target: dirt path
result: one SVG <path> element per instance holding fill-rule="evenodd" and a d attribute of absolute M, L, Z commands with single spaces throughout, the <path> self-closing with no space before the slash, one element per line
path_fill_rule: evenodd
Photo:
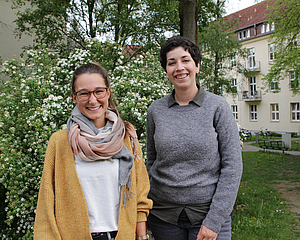
<path fill-rule="evenodd" d="M 291 212 L 295 213 L 295 217 L 299 219 L 300 222 L 300 183 L 296 182 L 297 183 L 285 181 L 281 181 L 277 183 L 272 186 L 280 193 L 281 197 L 287 200 L 287 203 L 289 208 Z M 300 223 L 298 227 L 300 231 Z"/>

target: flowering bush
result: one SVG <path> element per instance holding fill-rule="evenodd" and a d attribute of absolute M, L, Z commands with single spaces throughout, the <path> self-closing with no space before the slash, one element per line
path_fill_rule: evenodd
<path fill-rule="evenodd" d="M 35 212 L 46 147 L 51 134 L 65 127 L 66 122 L 74 105 L 70 95 L 70 79 L 75 68 L 87 62 L 96 61 L 108 69 L 116 69 L 110 72 L 112 87 L 122 118 L 134 124 L 138 130 L 143 149 L 145 152 L 145 126 L 147 107 L 155 100 L 169 93 L 169 86 L 164 82 L 165 74 L 159 65 L 154 53 L 148 53 L 138 59 L 134 59 L 130 62 L 123 64 L 124 57 L 120 47 L 115 44 L 109 43 L 104 45 L 92 41 L 87 50 L 74 50 L 66 59 L 62 59 L 55 53 L 48 50 L 43 46 L 36 50 L 27 51 L 26 61 L 14 58 L 3 62 L 0 71 L 2 78 L 0 97 L 0 183 L 4 186 L 6 194 L 5 203 L 6 221 L 0 226 L 1 239 L 32 239 Z M 111 59 L 117 59 L 113 63 Z"/>
<path fill-rule="evenodd" d="M 240 140 L 240 145 L 242 149 L 244 146 L 244 142 L 246 139 L 246 135 L 244 131 L 246 129 L 244 129 L 237 123 L 238 128 L 239 132 Z"/>
<path fill-rule="evenodd" d="M 115 95 L 117 107 L 122 118 L 132 123 L 136 128 L 143 151 L 145 157 L 146 155 L 146 138 L 145 134 L 146 130 L 146 122 L 147 110 L 152 102 L 166 95 L 171 91 L 164 71 L 159 62 L 153 53 L 148 53 L 144 56 L 140 56 L 124 66 L 117 67 L 111 75 L 112 89 Z"/>
<path fill-rule="evenodd" d="M 2 238 L 9 239 L 26 239 L 31 238 L 34 218 L 34 213 L 42 170 L 42 166 L 47 142 L 51 134 L 61 128 L 69 114 L 71 99 L 67 97 L 68 89 L 68 81 L 66 76 L 70 73 L 60 66 L 57 55 L 42 48 L 37 51 L 29 51 L 27 54 L 28 59 L 27 63 L 22 59 L 18 59 L 14 58 L 3 63 L 0 74 L 8 76 L 10 80 L 2 79 L 2 91 L 0 97 L 0 147 L 1 155 L 0 180 L 6 190 L 6 212 L 7 218 L 6 222 L 7 228 L 1 229 Z"/>

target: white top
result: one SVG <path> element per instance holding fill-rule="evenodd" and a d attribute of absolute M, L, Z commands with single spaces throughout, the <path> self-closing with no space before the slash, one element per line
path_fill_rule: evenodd
<path fill-rule="evenodd" d="M 100 160 L 91 162 L 83 161 L 75 156 L 75 163 L 77 172 L 84 194 L 88 208 L 90 224 L 90 232 L 101 232 L 118 231 L 118 226 L 119 207 L 120 199 L 119 174 L 119 159 L 113 159 L 113 162 Z M 99 131 L 107 131 L 107 125 L 103 128 L 99 129 Z"/>

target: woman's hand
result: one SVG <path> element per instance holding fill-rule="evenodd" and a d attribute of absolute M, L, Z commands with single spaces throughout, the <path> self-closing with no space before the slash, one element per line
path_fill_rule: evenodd
<path fill-rule="evenodd" d="M 216 240 L 218 233 L 215 232 L 203 225 L 202 225 L 199 232 L 197 236 L 197 240 Z"/>
<path fill-rule="evenodd" d="M 138 237 L 146 235 L 146 222 L 137 222 L 136 229 L 136 233 L 137 237 Z"/>

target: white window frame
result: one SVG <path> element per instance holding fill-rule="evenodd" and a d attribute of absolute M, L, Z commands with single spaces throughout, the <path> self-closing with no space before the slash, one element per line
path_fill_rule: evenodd
<path fill-rule="evenodd" d="M 300 122 L 300 103 L 298 102 L 294 103 L 291 103 L 291 121 L 294 122 Z"/>
<path fill-rule="evenodd" d="M 238 79 L 234 78 L 232 80 L 232 87 L 237 87 L 237 80 Z"/>
<path fill-rule="evenodd" d="M 263 23 L 261 26 L 261 34 L 265 33 L 265 25 Z"/>
<path fill-rule="evenodd" d="M 273 78 L 275 79 L 272 79 L 270 86 L 270 90 L 273 91 L 277 91 L 279 88 L 279 83 L 278 78 Z"/>
<path fill-rule="evenodd" d="M 290 74 L 290 89 L 293 89 L 298 87 L 299 83 L 298 81 L 298 84 L 294 83 L 294 81 L 297 82 L 297 78 L 294 71 L 291 71 Z"/>
<path fill-rule="evenodd" d="M 255 68 L 255 48 L 249 48 L 248 50 L 248 54 L 249 68 L 252 69 L 250 68 Z"/>
<path fill-rule="evenodd" d="M 238 32 L 238 39 L 241 40 L 242 40 L 242 32 Z"/>
<path fill-rule="evenodd" d="M 236 89 L 234 90 L 233 90 L 232 94 L 237 94 L 237 79 L 235 78 L 233 78 L 231 84 L 232 88 Z"/>
<path fill-rule="evenodd" d="M 268 45 L 269 51 L 269 61 L 272 61 L 276 59 L 275 57 L 276 49 L 276 45 L 274 44 L 270 44 Z"/>
<path fill-rule="evenodd" d="M 275 23 L 273 21 L 271 24 L 271 31 L 274 31 L 275 29 Z"/>
<path fill-rule="evenodd" d="M 250 121 L 257 121 L 257 105 L 250 105 Z"/>
<path fill-rule="evenodd" d="M 250 29 L 248 29 L 247 32 L 247 38 L 250 38 Z"/>
<path fill-rule="evenodd" d="M 266 32 L 269 32 L 270 30 L 270 24 L 266 24 Z"/>
<path fill-rule="evenodd" d="M 271 117 L 271 121 L 279 121 L 279 104 L 277 103 L 271 103 L 270 105 Z"/>
<path fill-rule="evenodd" d="M 257 92 L 256 83 L 256 78 L 257 77 L 253 76 L 249 78 L 249 84 L 250 96 L 256 96 Z"/>
<path fill-rule="evenodd" d="M 238 121 L 238 106 L 236 105 L 232 105 L 231 107 L 233 115 L 235 120 Z"/>
<path fill-rule="evenodd" d="M 230 62 L 230 67 L 232 68 L 236 67 L 236 55 L 235 55 L 231 57 Z"/>

